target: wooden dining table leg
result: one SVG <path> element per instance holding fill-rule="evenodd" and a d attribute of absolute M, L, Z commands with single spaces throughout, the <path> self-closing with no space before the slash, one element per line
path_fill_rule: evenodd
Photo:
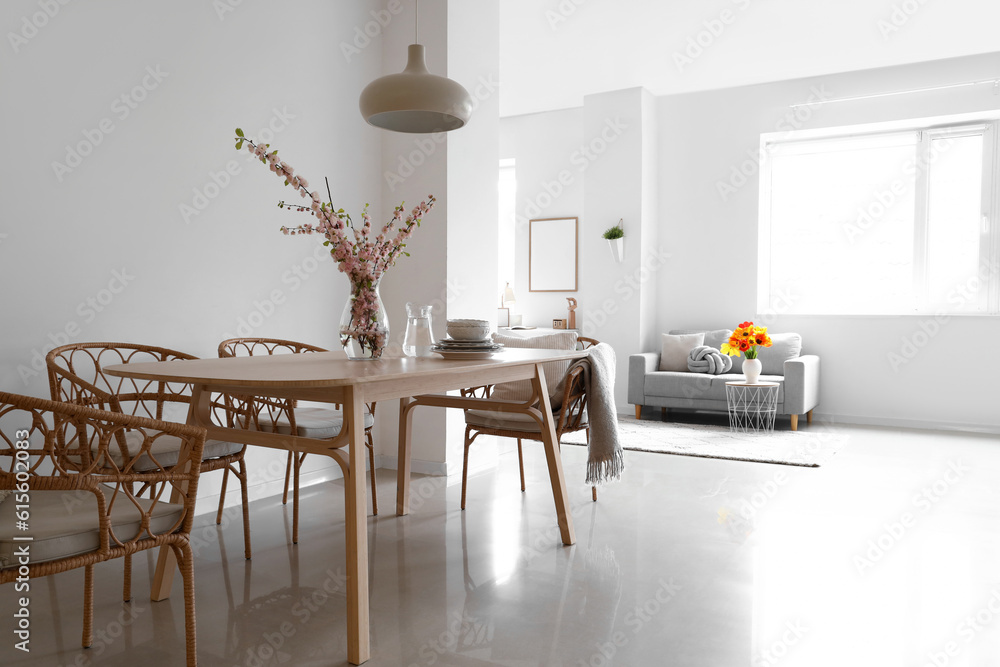
<path fill-rule="evenodd" d="M 368 551 L 367 510 L 365 468 L 366 447 L 364 422 L 365 410 L 364 389 L 357 386 L 346 387 L 344 409 L 349 435 L 349 467 L 345 472 L 346 516 L 348 661 L 356 666 L 370 659 Z"/>
<path fill-rule="evenodd" d="M 178 563 L 173 549 L 168 546 L 160 546 L 152 584 L 150 596 L 152 601 L 160 601 L 168 598 L 171 591 L 174 575 L 178 569 Z M 209 415 L 210 407 L 210 392 L 201 390 L 200 386 L 194 386 L 187 421 L 188 425 L 201 425 L 199 420 L 201 414 Z M 183 504 L 184 488 L 173 487 L 171 494 L 170 502 L 174 504 Z M 186 482 L 182 485 L 186 488 Z"/>
<path fill-rule="evenodd" d="M 396 505 L 397 515 L 408 515 L 409 490 L 411 469 L 411 456 L 410 445 L 412 433 L 413 398 L 400 398 L 398 455 L 397 466 L 397 490 Z"/>
<path fill-rule="evenodd" d="M 549 475 L 554 498 L 562 541 L 566 545 L 571 545 L 575 543 L 575 532 L 569 508 L 569 502 L 565 479 L 561 463 L 561 456 L 553 419 L 552 411 L 545 379 L 544 371 L 541 365 L 537 363 L 535 376 L 532 381 L 533 388 L 539 397 L 539 408 L 543 421 L 541 432 Z"/>

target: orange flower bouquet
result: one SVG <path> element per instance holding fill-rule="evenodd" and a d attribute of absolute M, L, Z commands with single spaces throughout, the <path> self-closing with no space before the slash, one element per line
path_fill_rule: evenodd
<path fill-rule="evenodd" d="M 748 359 L 757 359 L 759 347 L 772 347 L 772 341 L 767 332 L 767 327 L 755 326 L 753 322 L 748 321 L 740 324 L 733 332 L 727 342 L 721 345 L 721 352 L 733 356 L 738 356 L 742 353 Z"/>

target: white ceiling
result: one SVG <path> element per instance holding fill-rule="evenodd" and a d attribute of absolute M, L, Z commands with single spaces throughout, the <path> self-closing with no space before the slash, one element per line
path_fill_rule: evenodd
<path fill-rule="evenodd" d="M 582 105 L 584 95 L 642 85 L 656 95 L 722 88 L 1000 51 L 1000 3 L 996 0 L 501 0 L 501 116 L 506 116 Z M 697 58 L 680 68 L 674 60 L 698 35 L 707 46 Z M 705 22 L 714 23 L 717 38 L 706 27 Z M 724 10 L 729 25 L 720 22 Z"/>

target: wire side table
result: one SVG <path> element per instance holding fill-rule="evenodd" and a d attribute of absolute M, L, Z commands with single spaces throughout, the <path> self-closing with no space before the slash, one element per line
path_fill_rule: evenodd
<path fill-rule="evenodd" d="M 777 402 L 780 384 L 773 382 L 761 382 L 754 384 L 738 381 L 726 382 L 726 393 L 730 427 L 731 431 L 745 433 L 773 432 L 777 408 Z"/>

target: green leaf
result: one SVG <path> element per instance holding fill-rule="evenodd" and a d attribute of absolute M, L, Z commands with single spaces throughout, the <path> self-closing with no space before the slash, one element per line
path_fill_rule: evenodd
<path fill-rule="evenodd" d="M 237 136 L 242 138 L 243 137 L 245 136 L 243 130 L 237 127 L 235 131 Z"/>
<path fill-rule="evenodd" d="M 236 143 L 235 146 L 236 149 L 239 150 L 242 148 L 242 140 Z"/>

